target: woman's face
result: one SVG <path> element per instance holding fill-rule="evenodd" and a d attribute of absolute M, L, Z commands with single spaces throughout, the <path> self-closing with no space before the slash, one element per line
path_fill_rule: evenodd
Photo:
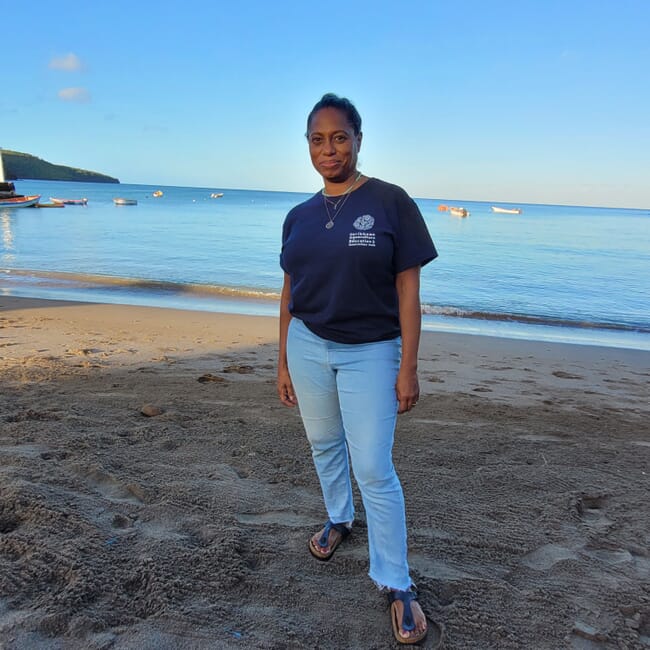
<path fill-rule="evenodd" d="M 362 135 L 355 135 L 352 127 L 348 122 L 344 112 L 332 107 L 321 109 L 313 115 L 309 128 L 308 138 L 311 160 L 314 167 L 325 180 L 333 183 L 344 182 L 355 173 Z"/>

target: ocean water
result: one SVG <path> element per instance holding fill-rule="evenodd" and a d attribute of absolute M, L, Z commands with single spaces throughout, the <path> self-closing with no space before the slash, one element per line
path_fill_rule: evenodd
<path fill-rule="evenodd" d="M 282 275 L 278 262 L 282 221 L 290 208 L 310 194 L 226 189 L 33 181 L 16 181 L 17 192 L 42 195 L 42 203 L 52 198 L 88 198 L 88 206 L 67 206 L 62 209 L 0 209 L 0 295 L 8 295 L 161 306 L 255 314 L 277 314 Z M 423 269 L 421 285 L 425 329 L 441 330 L 521 338 L 650 349 L 650 210 L 519 204 L 521 215 L 491 213 L 490 203 L 416 198 L 439 252 L 439 258 Z M 471 215 L 463 219 L 438 210 L 440 204 L 465 206 Z M 116 196 L 138 199 L 138 206 L 115 206 L 111 200 Z M 153 198 L 152 191 L 162 189 L 163 197 Z M 211 192 L 223 192 L 222 198 L 210 198 Z"/>

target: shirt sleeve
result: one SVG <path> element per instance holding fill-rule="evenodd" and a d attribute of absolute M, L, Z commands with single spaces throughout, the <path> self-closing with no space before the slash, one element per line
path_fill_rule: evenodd
<path fill-rule="evenodd" d="M 280 266 L 283 271 L 288 273 L 285 257 L 284 258 L 285 247 L 289 234 L 289 230 L 290 228 L 288 224 L 289 220 L 290 212 L 285 219 L 283 224 L 282 231 L 281 250 L 279 258 L 279 262 Z"/>
<path fill-rule="evenodd" d="M 394 264 L 395 274 L 416 266 L 423 266 L 436 258 L 438 254 L 422 215 L 417 205 L 405 192 L 401 191 L 397 194 L 396 205 L 398 213 L 398 228 L 394 258 Z"/>

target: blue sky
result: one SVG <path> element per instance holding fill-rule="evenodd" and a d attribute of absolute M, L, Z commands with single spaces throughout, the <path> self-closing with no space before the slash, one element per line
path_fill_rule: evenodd
<path fill-rule="evenodd" d="M 182 3 L 31 1 L 11 6 L 11 23 L 22 28 L 3 31 L 0 48 L 5 80 L 0 91 L 0 147 L 31 153 L 50 161 L 107 173 L 130 183 L 315 192 L 321 184 L 310 164 L 304 136 L 306 114 L 325 91 L 350 96 L 362 114 L 364 137 L 360 159 L 364 172 L 401 185 L 415 197 L 650 208 L 650 0 L 469 0 L 332 3 L 186 0 Z"/>

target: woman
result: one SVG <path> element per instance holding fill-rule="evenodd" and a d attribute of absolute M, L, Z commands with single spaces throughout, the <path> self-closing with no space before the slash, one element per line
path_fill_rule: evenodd
<path fill-rule="evenodd" d="M 401 486 L 392 463 L 392 448 L 397 414 L 410 411 L 418 401 L 417 356 L 420 332 L 419 268 L 438 255 L 417 206 L 401 188 L 363 175 L 356 168 L 362 137 L 360 115 L 349 100 L 327 93 L 314 107 L 307 120 L 307 136 L 312 164 L 323 179 L 324 189 L 290 211 L 283 226 L 281 265 L 285 273 L 281 300 L 278 392 L 283 405 L 299 405 L 329 518 L 324 527 L 309 540 L 309 552 L 319 560 L 328 560 L 350 533 L 354 516 L 349 459 L 363 499 L 367 522 L 371 579 L 389 594 L 394 637 L 401 643 L 416 643 L 426 635 L 427 621 L 416 599 L 408 569 L 404 501 Z"/>

